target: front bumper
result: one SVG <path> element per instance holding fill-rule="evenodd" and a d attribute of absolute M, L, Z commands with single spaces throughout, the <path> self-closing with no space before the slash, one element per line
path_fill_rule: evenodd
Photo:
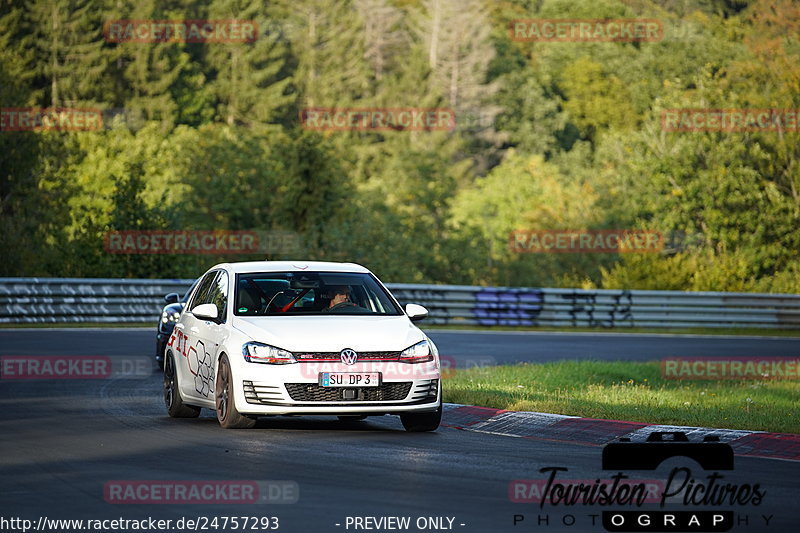
<path fill-rule="evenodd" d="M 269 368 L 247 369 L 255 371 L 241 379 L 236 380 L 237 409 L 243 414 L 258 415 L 285 414 L 368 414 L 372 415 L 435 411 L 441 403 L 441 382 L 438 365 L 434 362 L 414 364 L 390 362 L 386 363 L 359 363 L 350 367 L 337 363 L 300 363 Z M 383 377 L 379 387 L 321 387 L 318 378 L 319 372 L 380 372 Z"/>

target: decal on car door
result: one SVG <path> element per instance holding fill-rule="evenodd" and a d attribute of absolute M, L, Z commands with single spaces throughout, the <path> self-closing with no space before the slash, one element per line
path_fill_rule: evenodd
<path fill-rule="evenodd" d="M 181 354 L 186 360 L 187 366 L 194 379 L 195 390 L 202 396 L 209 397 L 213 389 L 212 384 L 213 369 L 211 365 L 212 361 L 211 354 L 208 353 L 202 340 L 198 340 L 194 346 L 187 348 L 189 337 L 181 331 L 175 330 L 168 343 L 168 346 L 174 346 L 175 351 Z"/>
<path fill-rule="evenodd" d="M 211 355 L 206 351 L 204 342 L 199 340 L 194 347 L 189 349 L 189 353 L 187 357 L 189 370 L 194 376 L 195 390 L 201 395 L 205 397 L 209 397 L 212 390 L 212 380 L 213 370 L 211 366 Z"/>

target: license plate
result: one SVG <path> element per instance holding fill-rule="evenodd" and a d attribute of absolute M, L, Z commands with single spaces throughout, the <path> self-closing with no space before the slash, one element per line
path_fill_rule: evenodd
<path fill-rule="evenodd" d="M 340 373 L 324 372 L 319 374 L 319 384 L 323 387 L 377 387 L 380 385 L 381 373 L 377 372 L 369 373 Z"/>

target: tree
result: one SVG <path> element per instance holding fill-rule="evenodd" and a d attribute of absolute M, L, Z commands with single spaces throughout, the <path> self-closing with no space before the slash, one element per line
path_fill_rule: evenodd
<path fill-rule="evenodd" d="M 117 82 L 115 102 L 124 109 L 124 116 L 141 121 L 154 120 L 161 121 L 166 131 L 174 125 L 179 113 L 178 105 L 172 93 L 180 78 L 187 75 L 184 71 L 188 69 L 189 57 L 183 44 L 158 42 L 151 43 L 125 42 L 114 45 L 106 54 L 113 59 L 114 78 Z M 167 18 L 155 0 L 138 1 L 118 0 L 113 10 L 107 10 L 107 20 L 160 20 Z"/>
<path fill-rule="evenodd" d="M 402 56 L 402 52 L 407 50 L 409 37 L 405 27 L 402 23 L 404 14 L 400 9 L 392 6 L 385 0 L 356 0 L 356 7 L 364 24 L 364 36 L 365 58 L 372 68 L 374 80 L 379 83 L 387 72 L 394 71 L 397 67 L 397 62 Z"/>
<path fill-rule="evenodd" d="M 584 130 L 588 138 L 594 138 L 596 131 L 610 128 L 625 129 L 632 127 L 637 121 L 637 116 L 631 104 L 631 97 L 624 82 L 615 76 L 604 73 L 601 65 L 586 57 L 581 57 L 565 67 L 558 85 L 563 88 L 565 95 L 564 109 L 576 125 Z"/>
<path fill-rule="evenodd" d="M 462 190 L 453 201 L 451 221 L 455 232 L 462 235 L 472 235 L 476 245 L 482 248 L 487 267 L 478 269 L 480 282 L 506 285 L 549 286 L 558 284 L 563 273 L 572 272 L 587 276 L 597 276 L 599 266 L 609 263 L 613 258 L 594 254 L 519 254 L 511 251 L 508 246 L 510 232 L 517 230 L 571 230 L 600 227 L 603 223 L 603 213 L 595 208 L 598 199 L 596 193 L 588 183 L 572 183 L 554 164 L 545 162 L 542 156 L 531 156 L 509 150 L 503 162 L 492 170 L 486 177 L 478 179 L 473 187 Z"/>
<path fill-rule="evenodd" d="M 302 2 L 290 2 L 290 7 L 284 8 L 287 13 L 287 23 L 296 28 L 291 48 L 297 64 L 294 74 L 294 83 L 301 97 L 300 106 L 305 107 L 344 107 L 352 105 L 370 94 L 370 83 L 369 66 L 365 58 L 363 23 L 351 0 L 309 0 Z"/>
<path fill-rule="evenodd" d="M 0 131 L 0 246 L 4 259 L 0 268 L 0 276 L 42 275 L 57 271 L 59 264 L 54 254 L 53 244 L 61 242 L 61 230 L 68 222 L 69 214 L 64 199 L 71 194 L 72 186 L 69 180 L 61 171 L 72 155 L 70 139 L 56 133 L 39 133 L 28 131 Z M 29 107 L 37 97 L 30 89 L 30 80 L 20 70 L 17 56 L 0 46 L 0 101 L 4 107 Z"/>
<path fill-rule="evenodd" d="M 448 105 L 455 109 L 457 117 L 471 121 L 472 135 L 485 142 L 496 144 L 501 140 L 494 128 L 494 118 L 501 110 L 493 98 L 500 87 L 499 80 L 489 81 L 488 76 L 489 66 L 496 53 L 490 39 L 491 25 L 483 3 L 478 0 L 423 0 L 423 8 L 413 14 L 414 28 L 418 41 L 426 48 L 429 67 L 432 73 L 430 81 L 438 92 L 444 95 Z"/>
<path fill-rule="evenodd" d="M 96 104 L 109 101 L 111 84 L 109 76 L 104 76 L 109 67 L 109 57 L 104 51 L 102 9 L 98 0 L 54 0 L 50 2 L 40 2 L 32 0 L 26 6 L 27 26 L 35 53 L 29 66 L 38 76 L 40 85 L 45 91 L 45 105 L 56 107 L 60 106 L 82 104 Z"/>
<path fill-rule="evenodd" d="M 506 84 L 497 96 L 506 111 L 497 116 L 497 128 L 508 133 L 508 143 L 513 146 L 520 152 L 534 154 L 542 154 L 549 157 L 559 150 L 569 150 L 578 136 L 575 133 L 570 137 L 567 131 L 567 114 L 562 110 L 563 100 L 553 89 L 553 84 L 540 81 L 534 69 L 529 67 L 512 72 L 506 76 Z"/>
<path fill-rule="evenodd" d="M 744 40 L 748 48 L 748 54 L 731 64 L 726 70 L 727 76 L 720 76 L 721 88 L 739 95 L 740 106 L 765 109 L 797 109 L 800 105 L 800 9 L 796 2 L 782 0 L 777 2 L 756 1 L 743 16 L 750 23 Z M 788 195 L 793 201 L 796 214 L 800 214 L 800 133 L 785 126 L 782 131 L 752 134 L 752 139 L 767 150 L 770 155 L 760 161 L 758 167 L 761 174 L 771 181 L 781 194 Z"/>
<path fill-rule="evenodd" d="M 214 71 L 212 86 L 218 101 L 218 114 L 221 120 L 230 126 L 239 124 L 249 126 L 276 122 L 286 115 L 288 107 L 296 98 L 289 91 L 292 80 L 287 65 L 287 47 L 285 41 L 277 34 L 263 31 L 274 11 L 267 0 L 214 0 L 209 7 L 209 16 L 213 19 L 234 19 L 255 21 L 259 29 L 258 37 L 254 42 L 236 43 L 213 43 L 207 45 L 207 61 Z"/>

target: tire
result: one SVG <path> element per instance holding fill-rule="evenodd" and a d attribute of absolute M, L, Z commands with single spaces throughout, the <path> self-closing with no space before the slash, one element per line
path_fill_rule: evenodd
<path fill-rule="evenodd" d="M 341 421 L 344 422 L 362 421 L 366 419 L 368 415 L 340 415 L 336 417 Z"/>
<path fill-rule="evenodd" d="M 434 431 L 439 427 L 441 420 L 443 408 L 440 402 L 438 409 L 433 412 L 400 414 L 401 421 L 406 431 L 413 432 L 425 432 Z"/>
<path fill-rule="evenodd" d="M 173 355 L 171 352 L 167 354 L 164 366 L 164 385 L 163 389 L 165 405 L 169 416 L 175 418 L 195 418 L 199 416 L 201 408 L 184 404 L 179 392 L 178 379 Z"/>
<path fill-rule="evenodd" d="M 235 405 L 232 374 L 227 356 L 223 354 L 219 361 L 215 386 L 215 401 L 217 418 L 221 426 L 226 429 L 247 429 L 255 426 L 256 420 L 239 413 Z"/>

